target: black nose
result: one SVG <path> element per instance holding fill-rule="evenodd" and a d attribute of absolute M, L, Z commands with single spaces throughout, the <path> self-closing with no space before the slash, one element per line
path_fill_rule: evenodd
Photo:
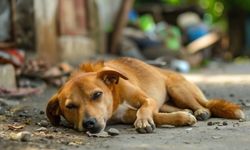
<path fill-rule="evenodd" d="M 94 129 L 96 126 L 97 122 L 95 118 L 87 118 L 89 119 L 85 119 L 83 123 L 84 128 L 88 130 Z"/>

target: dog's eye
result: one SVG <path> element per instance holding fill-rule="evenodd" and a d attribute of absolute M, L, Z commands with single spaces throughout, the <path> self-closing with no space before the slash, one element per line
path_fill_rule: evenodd
<path fill-rule="evenodd" d="M 70 109 L 74 109 L 77 108 L 77 105 L 76 105 L 72 103 L 69 104 L 68 105 L 67 103 L 66 108 Z"/>
<path fill-rule="evenodd" d="M 96 91 L 98 92 L 94 92 L 92 96 L 92 99 L 95 100 L 101 97 L 102 93 L 101 91 Z"/>

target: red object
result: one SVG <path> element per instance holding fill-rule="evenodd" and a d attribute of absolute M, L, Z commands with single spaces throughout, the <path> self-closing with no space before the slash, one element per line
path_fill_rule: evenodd
<path fill-rule="evenodd" d="M 8 49 L 6 50 L 0 50 L 0 63 L 4 64 L 9 63 L 13 64 L 14 66 L 19 67 L 23 65 L 25 61 L 25 56 L 24 51 L 17 49 Z"/>

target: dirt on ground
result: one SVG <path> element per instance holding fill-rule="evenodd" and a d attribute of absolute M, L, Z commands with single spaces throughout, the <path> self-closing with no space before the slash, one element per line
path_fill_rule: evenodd
<path fill-rule="evenodd" d="M 48 149 L 57 149 L 61 150 L 74 149 L 93 149 L 97 150 L 102 149 L 120 150 L 125 149 L 135 150 L 160 149 L 164 150 L 167 149 L 175 150 L 184 149 L 201 149 L 205 150 L 220 149 L 235 149 L 239 150 L 250 149 L 250 122 L 248 118 L 250 114 L 250 63 L 246 64 L 233 64 L 211 65 L 213 66 L 195 73 L 185 74 L 188 79 L 194 81 L 202 90 L 208 98 L 223 98 L 234 102 L 242 106 L 247 117 L 246 120 L 233 120 L 217 118 L 212 118 L 206 121 L 200 121 L 193 126 L 181 127 L 172 127 L 168 126 L 156 129 L 154 133 L 150 134 L 138 134 L 134 129 L 132 125 L 120 125 L 108 126 L 107 129 L 111 127 L 118 129 L 121 133 L 116 136 L 111 136 L 107 138 L 102 138 L 88 137 L 85 133 L 76 131 L 70 128 L 65 121 L 60 127 L 52 127 L 46 118 L 45 109 L 48 100 L 57 89 L 52 87 L 47 87 L 45 91 L 41 94 L 23 98 L 0 98 L 0 150 L 25 150 Z"/>

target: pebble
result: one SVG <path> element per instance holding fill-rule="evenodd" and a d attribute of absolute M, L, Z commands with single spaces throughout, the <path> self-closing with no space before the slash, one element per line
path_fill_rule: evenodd
<path fill-rule="evenodd" d="M 223 137 L 219 136 L 212 136 L 213 139 L 221 139 Z"/>
<path fill-rule="evenodd" d="M 99 133 L 95 134 L 93 134 L 88 131 L 85 133 L 90 137 L 97 137 L 106 138 L 111 136 L 107 133 L 108 132 L 103 131 Z"/>
<path fill-rule="evenodd" d="M 239 122 L 245 122 L 247 120 L 245 119 L 239 119 Z"/>
<path fill-rule="evenodd" d="M 222 124 L 225 126 L 227 126 L 229 124 L 225 121 L 224 120 Z"/>
<path fill-rule="evenodd" d="M 16 134 L 15 133 L 10 135 L 12 140 L 16 140 L 24 142 L 30 141 L 31 139 L 31 135 L 33 135 L 29 132 L 27 131 L 24 131 L 20 132 Z"/>
<path fill-rule="evenodd" d="M 107 132 L 108 132 L 108 134 L 112 136 L 116 136 L 120 134 L 120 131 L 114 128 L 110 128 Z"/>
<path fill-rule="evenodd" d="M 42 110 L 41 109 L 39 113 L 42 115 L 46 113 Z"/>
<path fill-rule="evenodd" d="M 213 121 L 212 123 L 211 121 L 207 123 L 208 126 L 212 126 L 213 125 Z"/>
<path fill-rule="evenodd" d="M 49 122 L 46 120 L 41 120 L 43 121 L 39 122 L 39 125 L 43 127 L 48 127 L 49 126 Z"/>
<path fill-rule="evenodd" d="M 217 125 L 215 128 L 216 130 L 220 130 L 220 129 Z"/>
<path fill-rule="evenodd" d="M 39 128 L 35 130 L 40 132 L 41 131 L 47 131 L 47 128 L 43 127 L 39 127 L 41 128 Z"/>

